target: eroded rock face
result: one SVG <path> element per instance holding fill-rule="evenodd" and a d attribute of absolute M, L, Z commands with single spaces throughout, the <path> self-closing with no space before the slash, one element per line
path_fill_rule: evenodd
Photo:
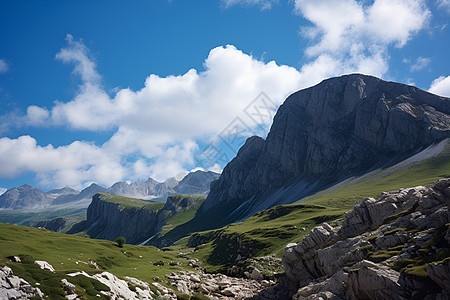
<path fill-rule="evenodd" d="M 237 155 L 225 168 L 221 176 L 211 187 L 211 192 L 200 210 L 199 218 L 220 210 L 222 214 L 214 217 L 215 223 L 220 225 L 250 216 L 256 212 L 277 205 L 295 201 L 345 177 L 362 174 L 374 167 L 405 158 L 421 148 L 450 137 L 450 99 L 434 95 L 410 86 L 381 80 L 374 77 L 356 74 L 326 80 L 316 86 L 291 94 L 279 108 L 270 131 L 266 140 L 256 137 L 249 138 Z M 393 203 L 389 211 L 397 210 Z M 376 207 L 372 207 L 375 211 L 370 213 L 378 213 Z"/>
<path fill-rule="evenodd" d="M 296 286 L 294 299 L 400 299 L 423 298 L 428 295 L 429 299 L 444 299 L 449 296 L 450 276 L 450 259 L 441 260 L 450 255 L 448 239 L 448 224 L 450 220 L 448 209 L 450 194 L 450 178 L 437 181 L 434 185 L 403 189 L 382 194 L 378 199 L 368 198 L 347 214 L 341 226 L 334 228 L 325 223 L 321 226 L 315 228 L 297 244 L 289 244 L 284 251 L 283 262 L 287 277 Z"/>
<path fill-rule="evenodd" d="M 28 299 L 35 296 L 39 297 L 44 300 L 44 294 L 37 288 L 32 287 L 28 282 L 21 278 L 17 276 L 13 275 L 12 269 L 6 266 L 0 269 L 0 299 Z"/>

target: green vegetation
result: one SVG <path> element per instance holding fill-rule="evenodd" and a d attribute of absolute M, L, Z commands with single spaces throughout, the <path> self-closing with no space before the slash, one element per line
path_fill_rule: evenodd
<path fill-rule="evenodd" d="M 196 212 L 206 198 L 206 195 L 186 195 L 180 194 L 182 195 L 171 195 L 170 197 L 175 199 L 179 201 L 183 201 L 185 199 L 191 199 L 195 201 L 195 205 L 189 209 L 185 210 L 181 210 L 181 211 L 173 215 L 166 220 L 167 225 L 163 226 L 161 233 L 161 236 L 165 234 L 176 227 L 182 224 L 186 223 L 194 218 Z"/>
<path fill-rule="evenodd" d="M 92 292 L 90 285 L 94 291 L 104 287 L 93 286 L 98 283 L 82 278 L 77 281 L 65 274 L 78 271 L 84 271 L 91 274 L 107 271 L 119 277 L 131 276 L 152 283 L 156 277 L 164 279 L 165 274 L 182 270 L 194 270 L 186 265 L 188 261 L 184 258 L 178 257 L 176 252 L 170 251 L 162 251 L 152 246 L 137 246 L 125 244 L 121 249 L 112 241 L 88 239 L 76 236 L 57 233 L 47 230 L 0 223 L 0 241 L 2 245 L 0 249 L 0 266 L 8 266 L 12 268 L 15 275 L 22 277 L 34 286 L 38 282 L 42 285 L 38 287 L 52 299 L 63 299 L 62 290 L 60 286 L 60 280 L 64 278 L 77 286 L 77 292 L 86 290 L 85 296 Z M 55 273 L 45 270 L 41 270 L 38 265 L 34 264 L 34 260 L 43 260 L 48 262 L 56 269 Z M 15 263 L 5 257 L 20 256 L 24 263 Z M 152 264 L 157 261 L 162 261 L 167 263 L 157 266 Z M 181 265 L 169 265 L 172 261 L 181 263 Z M 94 262 L 102 269 L 96 269 Z"/>
<path fill-rule="evenodd" d="M 289 242 L 297 242 L 314 227 L 319 225 L 323 222 L 335 222 L 366 197 L 377 197 L 383 192 L 414 186 L 431 184 L 442 178 L 450 177 L 450 150 L 448 146 L 445 151 L 437 156 L 406 167 L 395 166 L 376 171 L 360 179 L 353 178 L 335 186 L 305 198 L 294 204 L 278 206 L 258 213 L 254 216 L 242 222 L 228 225 L 220 229 L 193 234 L 191 240 L 195 239 L 207 242 L 196 247 L 195 255 L 206 262 L 205 267 L 209 270 L 214 271 L 221 270 L 233 263 L 238 253 L 250 256 L 261 256 L 274 253 L 280 257 L 284 248 Z M 399 250 L 390 249 L 385 253 L 372 253 L 372 259 L 376 260 L 397 255 Z M 183 246 L 187 244 L 188 239 L 184 238 L 175 245 Z M 405 211 L 394 216 L 390 222 L 409 212 Z M 374 241 L 377 236 L 373 236 L 370 240 Z M 303 226 L 307 230 L 300 230 Z M 391 234 L 396 232 L 394 231 L 385 234 Z"/>
<path fill-rule="evenodd" d="M 126 239 L 124 237 L 120 236 L 118 238 L 117 237 L 115 241 L 120 249 L 121 248 L 122 248 L 125 243 L 126 243 Z"/>

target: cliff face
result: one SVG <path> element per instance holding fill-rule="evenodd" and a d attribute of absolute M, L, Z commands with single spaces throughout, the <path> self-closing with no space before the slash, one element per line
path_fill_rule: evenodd
<path fill-rule="evenodd" d="M 213 183 L 208 197 L 199 211 L 199 218 L 215 212 L 215 221 L 220 225 L 250 216 L 258 211 L 279 204 L 290 203 L 350 176 L 361 175 L 374 168 L 400 161 L 429 145 L 450 136 L 450 99 L 431 94 L 411 86 L 385 81 L 369 76 L 354 74 L 326 80 L 315 86 L 295 93 L 288 97 L 275 116 L 271 129 L 266 140 L 256 137 L 249 138 L 237 155 L 225 168 L 219 180 Z"/>
<path fill-rule="evenodd" d="M 341 226 L 333 227 L 326 223 L 314 229 L 297 244 L 289 244 L 284 251 L 283 262 L 286 274 L 292 284 L 294 299 L 355 299 L 446 299 L 449 294 L 450 254 L 449 248 L 450 236 L 448 204 L 450 204 L 450 179 L 443 179 L 430 186 L 421 186 L 383 193 L 378 199 L 368 198 L 347 214 Z"/>
<path fill-rule="evenodd" d="M 158 211 L 147 210 L 145 207 L 135 208 L 122 208 L 119 203 L 104 201 L 101 198 L 101 194 L 97 194 L 93 196 L 92 201 L 87 210 L 87 219 L 80 223 L 74 225 L 68 233 L 76 233 L 82 231 L 86 231 L 91 238 L 113 240 L 122 235 L 130 244 L 136 244 L 142 242 L 156 233 L 156 229 L 158 224 Z"/>
<path fill-rule="evenodd" d="M 177 195 L 169 196 L 163 207 L 159 209 L 149 207 L 145 202 L 137 199 L 127 198 L 130 201 L 138 201 L 140 206 L 130 207 L 119 202 L 107 201 L 102 197 L 115 197 L 115 195 L 107 194 L 95 194 L 88 208 L 86 220 L 74 225 L 68 232 L 70 234 L 86 231 L 90 238 L 114 240 L 119 236 L 123 236 L 129 244 L 146 244 L 161 231 L 162 227 L 166 224 L 166 220 L 175 214 L 195 208 L 203 201 L 205 196 L 199 195 Z"/>

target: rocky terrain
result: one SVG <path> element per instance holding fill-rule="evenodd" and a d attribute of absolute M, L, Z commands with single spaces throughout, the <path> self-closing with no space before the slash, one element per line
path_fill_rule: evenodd
<path fill-rule="evenodd" d="M 41 291 L 37 288 L 32 287 L 28 282 L 23 279 L 19 277 L 14 275 L 10 267 L 6 267 L 0 268 L 0 299 L 29 299 L 32 297 L 38 297 L 43 299 L 44 296 Z"/>
<path fill-rule="evenodd" d="M 23 209 L 37 209 L 60 205 L 75 203 L 85 200 L 90 200 L 95 194 L 105 192 L 127 197 L 131 197 L 140 199 L 158 201 L 165 201 L 168 195 L 175 194 L 208 194 L 210 183 L 218 178 L 220 174 L 210 171 L 196 171 L 187 174 L 181 181 L 171 178 L 163 182 L 158 182 L 150 178 L 146 181 L 128 182 L 118 182 L 107 188 L 102 187 L 94 183 L 84 189 L 80 192 L 67 187 L 46 192 L 27 184 L 20 187 L 7 190 L 4 194 L 0 195 L 0 209 L 22 210 Z M 81 205 L 89 206 L 89 202 L 84 201 Z"/>
<path fill-rule="evenodd" d="M 450 179 L 443 179 L 430 186 L 421 186 L 384 193 L 377 199 L 368 198 L 345 215 L 342 225 L 333 227 L 326 223 L 314 229 L 297 244 L 289 244 L 284 251 L 283 264 L 295 299 L 445 299 L 449 298 L 450 268 L 450 230 L 449 225 L 450 217 L 448 208 L 450 201 Z"/>
<path fill-rule="evenodd" d="M 385 81 L 369 76 L 354 74 L 326 80 L 315 86 L 295 93 L 288 97 L 278 110 L 267 138 L 252 137 L 248 139 L 235 158 L 225 167 L 220 179 L 213 183 L 207 199 L 199 211 L 198 220 L 209 218 L 218 227 L 234 221 L 246 218 L 261 210 L 280 204 L 291 203 L 351 176 L 360 176 L 371 170 L 396 163 L 411 156 L 429 145 L 450 137 L 450 99 L 431 94 L 411 86 Z M 207 224 L 200 229 L 207 229 Z"/>

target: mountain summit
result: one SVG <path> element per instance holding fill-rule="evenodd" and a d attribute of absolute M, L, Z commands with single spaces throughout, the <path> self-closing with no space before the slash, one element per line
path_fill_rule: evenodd
<path fill-rule="evenodd" d="M 220 178 L 211 184 L 211 191 L 197 214 L 197 219 L 208 217 L 213 219 L 218 226 L 248 217 L 261 210 L 280 204 L 291 203 L 326 187 L 339 182 L 349 177 L 362 175 L 376 168 L 387 166 L 403 160 L 432 144 L 450 137 L 450 99 L 432 94 L 411 86 L 382 80 L 371 76 L 353 74 L 326 80 L 315 86 L 297 92 L 288 97 L 278 110 L 267 138 L 253 137 L 249 138 L 239 151 L 237 155 L 224 169 Z"/>

